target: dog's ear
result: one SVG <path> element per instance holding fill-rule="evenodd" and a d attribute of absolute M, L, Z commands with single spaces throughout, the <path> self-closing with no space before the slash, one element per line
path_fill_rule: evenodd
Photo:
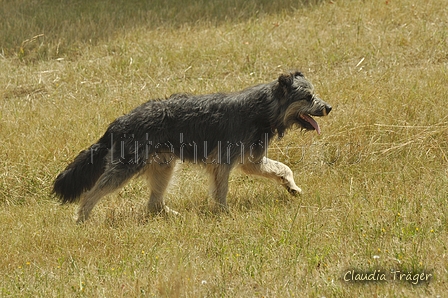
<path fill-rule="evenodd" d="M 288 74 L 282 74 L 278 79 L 280 86 L 288 88 L 291 87 L 294 81 L 294 78 L 298 76 L 303 77 L 305 76 L 299 71 L 295 71 Z"/>
<path fill-rule="evenodd" d="M 278 79 L 279 85 L 284 88 L 290 88 L 293 83 L 294 79 L 294 74 L 290 73 L 291 74 L 282 74 Z"/>

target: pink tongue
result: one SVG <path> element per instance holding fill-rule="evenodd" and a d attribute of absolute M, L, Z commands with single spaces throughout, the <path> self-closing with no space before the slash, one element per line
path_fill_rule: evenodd
<path fill-rule="evenodd" d="M 316 131 L 318 135 L 319 133 L 320 135 L 320 128 L 317 122 L 311 117 L 306 114 L 301 114 L 300 117 L 311 124 Z"/>

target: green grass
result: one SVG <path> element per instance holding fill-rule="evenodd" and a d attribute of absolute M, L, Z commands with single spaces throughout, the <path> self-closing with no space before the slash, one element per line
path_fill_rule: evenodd
<path fill-rule="evenodd" d="M 306 5 L 295 1 L 235 1 L 230 2 L 212 1 L 152 1 L 119 1 L 112 4 L 104 1 L 64 3 L 17 1 L 3 1 L 0 13 L 0 124 L 0 256 L 0 297 L 33 296 L 122 297 L 357 297 L 434 297 L 445 294 L 448 285 L 447 246 L 448 232 L 448 109 L 445 98 L 448 93 L 448 11 L 437 1 L 312 1 Z M 272 182 L 235 173 L 231 176 L 229 197 L 230 215 L 212 215 L 207 197 L 206 175 L 193 166 L 181 167 L 166 199 L 170 207 L 182 213 L 180 218 L 145 218 L 143 208 L 149 195 L 145 184 L 137 178 L 119 192 L 99 202 L 87 224 L 76 226 L 73 217 L 76 206 L 61 206 L 50 194 L 52 180 L 73 158 L 102 134 L 110 121 L 150 98 L 162 98 L 176 92 L 204 93 L 235 90 L 276 79 L 281 72 L 300 68 L 314 84 L 319 95 L 334 107 L 329 117 L 319 119 L 322 135 L 291 130 L 282 141 L 272 142 L 268 156 L 290 165 L 305 195 L 294 199 Z M 348 269 L 433 273 L 431 281 L 416 286 L 404 281 L 353 283 L 341 280 Z"/>

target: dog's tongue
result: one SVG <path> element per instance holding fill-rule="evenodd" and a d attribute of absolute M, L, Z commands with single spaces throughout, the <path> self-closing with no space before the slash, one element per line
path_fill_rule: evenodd
<path fill-rule="evenodd" d="M 300 114 L 301 118 L 310 123 L 316 131 L 318 135 L 319 133 L 320 135 L 320 128 L 317 122 L 310 116 L 306 114 Z"/>

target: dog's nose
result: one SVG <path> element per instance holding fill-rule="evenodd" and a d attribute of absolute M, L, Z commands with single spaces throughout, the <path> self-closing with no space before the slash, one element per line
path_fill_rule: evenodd
<path fill-rule="evenodd" d="M 332 109 L 332 108 L 330 105 L 326 105 L 325 108 L 325 113 L 326 115 L 329 114 Z"/>

